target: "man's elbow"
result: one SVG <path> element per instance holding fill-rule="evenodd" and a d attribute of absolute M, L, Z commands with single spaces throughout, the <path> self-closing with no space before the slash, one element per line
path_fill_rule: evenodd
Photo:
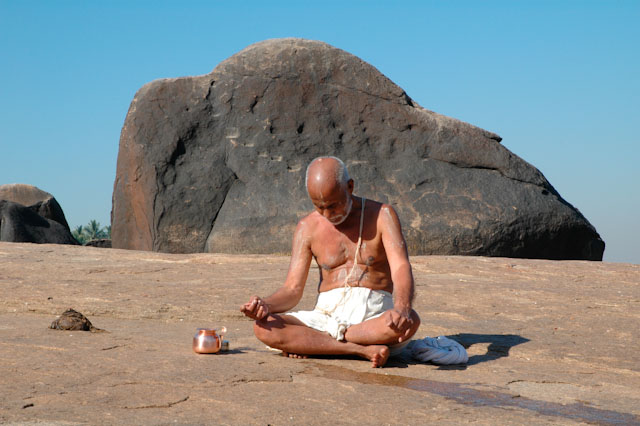
<path fill-rule="evenodd" d="M 303 288 L 294 287 L 285 285 L 285 292 L 286 290 L 285 297 L 287 306 L 289 306 L 289 309 L 295 306 L 299 303 L 302 298 L 303 294 Z"/>

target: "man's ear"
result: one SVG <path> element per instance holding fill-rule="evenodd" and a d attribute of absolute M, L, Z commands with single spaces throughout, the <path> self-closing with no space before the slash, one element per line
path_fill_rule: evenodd
<path fill-rule="evenodd" d="M 352 194 L 354 189 L 354 181 L 353 179 L 349 179 L 347 186 L 349 194 Z"/>

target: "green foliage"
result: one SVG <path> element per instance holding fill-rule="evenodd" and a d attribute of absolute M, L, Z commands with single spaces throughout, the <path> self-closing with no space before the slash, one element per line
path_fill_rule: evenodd
<path fill-rule="evenodd" d="M 84 226 L 80 225 L 73 229 L 71 233 L 74 238 L 80 243 L 85 244 L 90 241 L 98 239 L 111 239 L 111 226 L 100 227 L 100 223 L 95 220 L 91 220 L 88 224 Z"/>

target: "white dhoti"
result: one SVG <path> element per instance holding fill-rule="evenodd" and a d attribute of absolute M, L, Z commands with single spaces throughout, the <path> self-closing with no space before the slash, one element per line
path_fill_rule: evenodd
<path fill-rule="evenodd" d="M 349 327 L 380 316 L 386 311 L 394 307 L 393 298 L 390 292 L 379 290 L 374 290 L 364 287 L 342 287 L 320 293 L 314 310 L 308 311 L 291 312 L 286 314 L 295 317 L 307 326 L 316 330 L 327 333 L 337 340 L 344 341 L 344 334 Z M 391 355 L 398 355 L 410 341 L 406 341 L 398 344 L 389 346 Z"/>

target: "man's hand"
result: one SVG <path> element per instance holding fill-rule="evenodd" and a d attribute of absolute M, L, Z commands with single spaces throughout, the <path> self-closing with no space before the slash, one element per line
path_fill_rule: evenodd
<path fill-rule="evenodd" d="M 399 334 L 398 343 L 405 341 L 409 337 L 413 323 L 413 321 L 410 316 L 410 309 L 395 308 L 387 311 L 387 320 L 386 325 Z"/>
<path fill-rule="evenodd" d="M 270 312 L 269 307 L 261 298 L 257 296 L 253 296 L 250 301 L 244 304 L 239 310 L 246 316 L 255 320 L 260 320 L 268 316 Z"/>

